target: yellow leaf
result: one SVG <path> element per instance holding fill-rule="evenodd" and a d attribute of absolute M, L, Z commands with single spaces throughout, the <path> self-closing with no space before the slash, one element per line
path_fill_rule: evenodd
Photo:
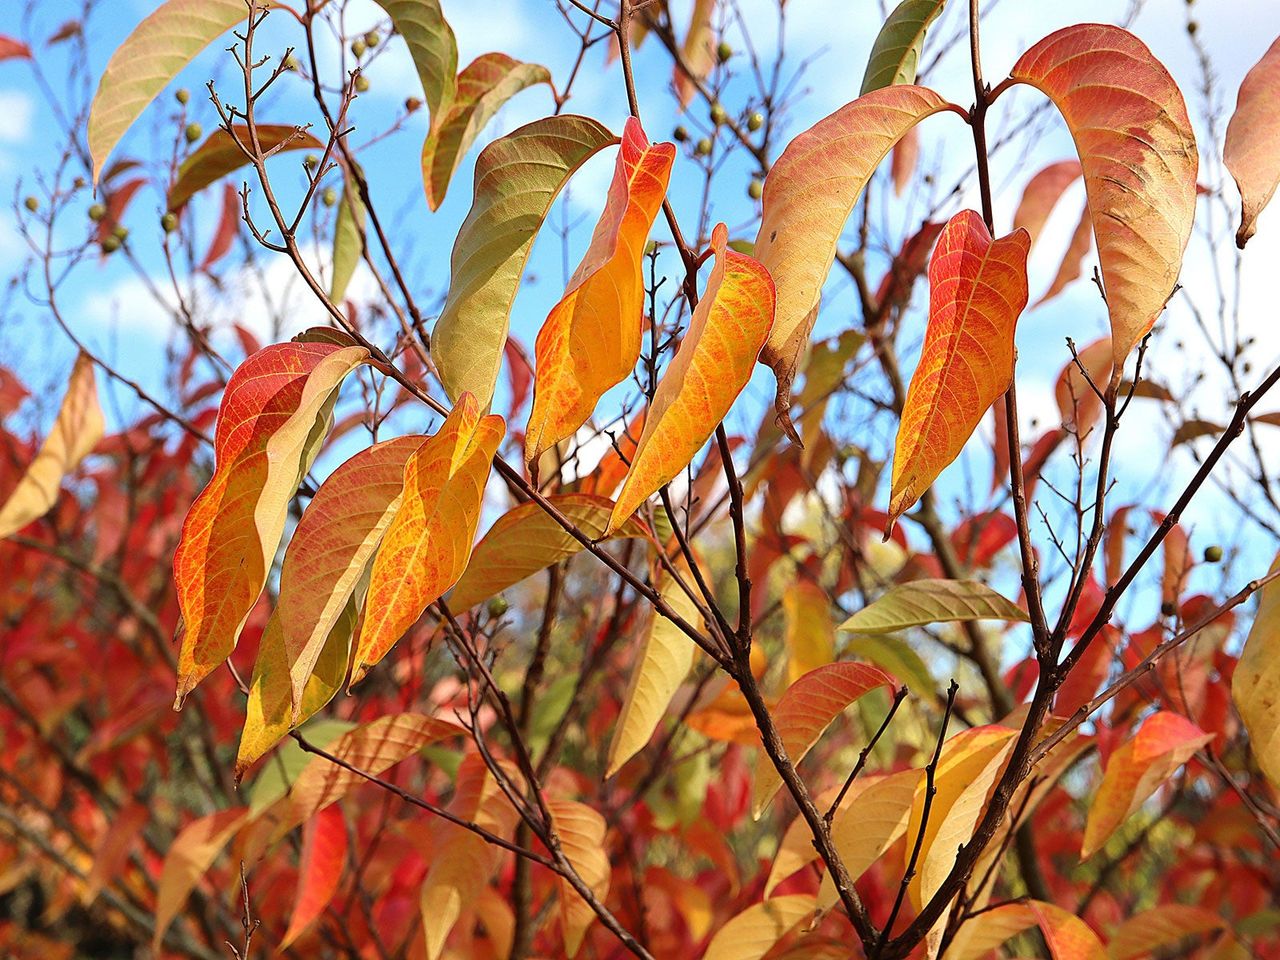
<path fill-rule="evenodd" d="M 857 796 L 857 803 L 844 803 L 833 818 L 831 828 L 832 842 L 854 881 L 882 856 L 905 832 L 923 770 L 910 768 L 867 783 Z M 818 908 L 826 910 L 836 903 L 838 895 L 829 875 L 824 875 L 818 896 Z"/>
<path fill-rule="evenodd" d="M 601 903 L 605 900 L 610 884 L 611 869 L 605 846 L 606 824 L 603 817 L 590 807 L 574 801 L 547 799 L 546 803 L 565 857 L 587 887 Z M 559 878 L 559 894 L 565 954 L 571 958 L 577 955 L 588 927 L 596 916 L 595 912 L 566 879 Z"/>
<path fill-rule="evenodd" d="M 199 881 L 208 870 L 231 837 L 247 818 L 248 808 L 239 807 L 217 812 L 187 824 L 174 839 L 165 855 L 157 892 L 153 949 L 158 952 L 165 933 Z"/>
<path fill-rule="evenodd" d="M 819 585 L 808 579 L 795 579 L 787 586 L 781 598 L 785 621 L 784 643 L 788 655 L 787 676 L 789 685 L 816 668 L 832 662 L 835 655 L 836 630 L 831 614 L 830 601 L 826 593 Z"/>
<path fill-rule="evenodd" d="M 815 898 L 810 894 L 798 894 L 767 899 L 744 910 L 718 930 L 709 944 L 703 960 L 760 960 L 783 937 L 814 912 Z"/>
<path fill-rule="evenodd" d="M 1273 582 L 1262 588 L 1257 612 L 1231 681 L 1232 698 L 1249 735 L 1250 748 L 1259 767 L 1274 786 L 1280 787 L 1280 588 Z M 1280 569 L 1280 554 L 1269 569 L 1272 574 Z"/>

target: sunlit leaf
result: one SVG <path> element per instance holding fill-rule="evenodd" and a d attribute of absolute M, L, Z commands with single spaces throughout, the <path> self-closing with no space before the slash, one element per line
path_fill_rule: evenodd
<path fill-rule="evenodd" d="M 446 112 L 437 118 L 433 112 L 432 127 L 423 147 L 421 162 L 428 205 L 435 211 L 443 201 L 449 184 L 462 158 L 497 111 L 514 95 L 533 85 L 552 82 L 549 71 L 540 65 L 520 62 L 501 53 L 487 53 L 477 58 L 458 75 L 456 93 Z"/>
<path fill-rule="evenodd" d="M 753 252 L 776 282 L 777 317 L 760 359 L 772 368 L 778 380 L 776 404 L 782 424 L 789 426 L 790 388 L 808 343 L 820 291 L 836 255 L 836 247 L 847 218 L 878 165 L 905 133 L 921 120 L 948 107 L 946 101 L 929 89 L 908 85 L 899 85 L 871 92 L 834 112 L 792 140 L 772 167 L 764 183 L 762 219 Z"/>
<path fill-rule="evenodd" d="M 1087 436 L 1102 413 L 1103 405 L 1098 393 L 1111 382 L 1112 356 L 1110 338 L 1104 336 L 1077 350 L 1076 356 L 1064 366 L 1055 385 L 1055 398 L 1064 426 L 1071 429 L 1080 437 Z"/>
<path fill-rule="evenodd" d="M 93 361 L 84 353 L 78 356 L 68 381 L 67 391 L 52 428 L 16 486 L 0 507 L 0 538 L 7 537 L 46 514 L 55 505 L 63 480 L 92 450 L 103 436 L 105 423 L 97 395 Z"/>
<path fill-rule="evenodd" d="M 610 886 L 611 870 L 605 844 L 606 822 L 599 813 L 582 803 L 548 798 L 546 802 L 565 857 L 598 901 L 603 902 Z M 577 955 L 588 927 L 595 918 L 595 911 L 563 877 L 558 880 L 561 922 L 566 956 L 571 958 Z"/>
<path fill-rule="evenodd" d="M 948 464 L 954 461 L 990 406 L 1012 383 L 1014 371 L 1014 335 L 1016 323 L 1027 301 L 1026 257 L 1030 247 L 1030 235 L 1020 230 L 994 241 L 978 213 L 966 209 L 951 219 L 943 231 L 930 262 L 930 313 L 922 354 L 906 395 L 894 456 L 889 525 L 918 500 Z"/>
<path fill-rule="evenodd" d="M 319 450 L 342 379 L 369 357 L 365 348 L 330 342 L 292 342 L 270 346 L 251 356 L 234 371 L 221 400 L 214 443 L 216 460 L 214 475 L 188 512 L 174 557 L 174 575 L 184 626 L 178 669 L 177 704 L 233 651 L 246 618 L 262 590 L 285 527 L 288 504 Z"/>
<path fill-rule="evenodd" d="M 545 568 L 579 553 L 584 547 L 537 503 L 529 501 L 515 507 L 498 519 L 475 547 L 465 572 L 448 597 L 451 608 L 460 612 L 476 605 Z M 610 499 L 589 494 L 567 494 L 548 497 L 550 503 L 588 537 L 602 540 L 614 505 Z M 648 536 L 647 526 L 633 518 L 612 536 L 623 538 Z"/>
<path fill-rule="evenodd" d="M 1023 228 L 1029 233 L 1033 244 L 1038 240 L 1043 226 L 1062 195 L 1082 174 L 1082 168 L 1078 160 L 1072 159 L 1050 164 L 1039 171 L 1028 181 L 1016 210 L 1013 221 L 1014 229 Z"/>
<path fill-rule="evenodd" d="M 189 823 L 181 830 L 168 847 L 159 879 L 155 912 L 155 930 L 152 945 L 153 950 L 159 952 L 161 942 L 171 923 L 182 909 L 191 893 L 236 831 L 245 822 L 248 812 L 243 806 L 219 811 Z"/>
<path fill-rule="evenodd" d="M 856 802 L 843 804 L 832 819 L 832 841 L 852 879 L 856 880 L 905 833 L 912 806 L 923 771 L 910 768 L 870 782 L 857 795 Z M 839 897 L 829 875 L 825 875 L 818 896 L 818 906 L 823 910 L 835 904 Z"/>
<path fill-rule="evenodd" d="M 1274 106 L 1280 94 L 1280 38 L 1249 71 L 1240 86 L 1236 108 L 1227 127 L 1223 150 L 1223 162 L 1236 181 L 1242 200 L 1241 222 L 1236 237 L 1237 246 L 1243 248 L 1256 229 L 1257 217 L 1270 201 L 1280 181 L 1280 125 L 1277 121 Z"/>
<path fill-rule="evenodd" d="M 1073 137 L 1082 167 L 1110 315 L 1116 383 L 1130 351 L 1151 328 L 1174 289 L 1195 213 L 1198 152 L 1182 96 L 1171 76 L 1140 40 L 1121 28 L 1103 24 L 1083 24 L 1060 29 L 1032 47 L 1015 63 L 1011 78 L 1037 87 L 1057 105 Z"/>
<path fill-rule="evenodd" d="M 438 0 L 375 0 L 391 18 L 395 31 L 404 38 L 423 87 L 424 97 L 434 126 L 453 101 L 458 85 L 457 71 L 458 59 L 456 40 L 452 29 L 445 19 Z"/>
<path fill-rule="evenodd" d="M 1108 960 L 1139 960 L 1154 953 L 1162 948 L 1175 946 L 1186 937 L 1214 932 L 1228 927 L 1226 921 L 1213 911 L 1188 904 L 1166 903 L 1143 911 L 1125 920 L 1112 934 L 1107 946 Z"/>
<path fill-rule="evenodd" d="M 181 209 L 197 192 L 250 163 L 236 139 L 252 150 L 248 128 L 243 125 L 233 125 L 234 137 L 222 128 L 215 130 L 179 167 L 176 178 L 167 195 L 167 206 L 172 212 Z M 261 149 L 278 153 L 300 150 L 323 150 L 323 145 L 310 133 L 292 125 L 258 124 L 256 128 Z"/>
<path fill-rule="evenodd" d="M 902 0 L 891 12 L 876 37 L 864 75 L 860 93 L 864 95 L 874 90 L 897 84 L 914 84 L 920 56 L 927 30 L 943 9 L 946 0 Z"/>
<path fill-rule="evenodd" d="M 975 960 L 988 956 L 1004 942 L 1028 929 L 1038 926 L 1049 948 L 1052 960 L 1104 960 L 1108 955 L 1098 937 L 1084 921 L 1074 914 L 1055 905 L 1039 901 L 1004 903 L 980 912 L 967 921 L 959 930 L 952 944 L 944 954 L 944 960 Z"/>
<path fill-rule="evenodd" d="M 849 706 L 870 691 L 879 687 L 893 687 L 895 680 L 877 667 L 848 661 L 827 664 L 811 671 L 789 686 L 772 712 L 780 739 L 788 757 L 793 764 L 799 764 L 835 718 Z M 753 783 L 753 813 L 757 820 L 781 784 L 781 779 L 769 758 L 762 751 L 757 755 Z"/>
<path fill-rule="evenodd" d="M 716 61 L 716 44 L 712 21 L 716 6 L 716 0 L 694 0 L 687 29 L 681 47 L 681 63 L 677 63 L 673 68 L 672 80 L 680 107 L 687 108 L 696 91 L 695 80 L 701 82 L 708 76 Z"/>
<path fill-rule="evenodd" d="M 915 694 L 924 694 L 936 689 L 936 683 L 928 667 L 918 653 L 902 638 L 889 634 L 868 634 L 849 638 L 842 649 L 845 655 L 872 663 L 886 671 Z"/>
<path fill-rule="evenodd" d="M 788 656 L 787 675 L 789 685 L 814 669 L 830 663 L 834 659 L 836 635 L 829 596 L 823 588 L 809 579 L 795 579 L 786 586 L 781 597 L 784 616 L 784 645 Z"/>
<path fill-rule="evenodd" d="M 716 932 L 703 956 L 703 960 L 759 960 L 785 935 L 814 912 L 815 898 L 810 894 L 796 894 L 768 899 L 749 907 L 728 921 Z"/>
<path fill-rule="evenodd" d="M 650 144 L 637 119 L 628 119 L 605 206 L 585 256 L 570 279 L 565 295 L 547 317 L 536 339 L 534 400 L 526 432 L 525 461 L 532 466 L 548 448 L 573 434 L 590 417 L 601 394 L 631 374 L 641 351 L 645 289 L 641 262 L 652 225 L 665 196 L 675 152 L 673 143 Z"/>
<path fill-rule="evenodd" d="M 1148 717 L 1133 737 L 1114 751 L 1108 759 L 1101 784 L 1089 808 L 1081 853 L 1082 859 L 1092 856 L 1128 818 L 1198 750 L 1214 738 L 1181 715 L 1168 711 L 1161 711 Z"/>
<path fill-rule="evenodd" d="M 976 581 L 933 579 L 922 579 L 894 586 L 879 598 L 853 615 L 840 626 L 839 630 L 867 634 L 891 633 L 904 628 L 935 623 L 981 620 L 1002 620 L 1025 621 L 1029 618 L 1024 611 L 986 586 Z"/>
<path fill-rule="evenodd" d="M 335 805 L 319 812 L 305 824 L 298 871 L 299 876 L 297 889 L 288 927 L 279 944 L 279 949 L 284 950 L 313 924 L 323 913 L 337 891 L 345 871 L 348 845 L 347 828 L 341 809 Z"/>
<path fill-rule="evenodd" d="M 602 149 L 618 140 L 598 122 L 584 117 L 565 115 L 537 120 L 486 146 L 476 161 L 473 203 L 453 245 L 449 294 L 431 335 L 432 354 L 446 392 L 452 399 L 471 391 L 484 408 L 491 402 L 500 368 L 512 304 L 534 239 L 554 199 L 575 170 Z"/>
<path fill-rule="evenodd" d="M 87 130 L 95 185 L 101 175 L 103 163 L 125 133 L 162 89 L 210 43 L 247 17 L 248 8 L 242 0 L 167 0 L 137 26 L 111 57 L 99 83 L 92 105 Z"/>
<path fill-rule="evenodd" d="M 363 677 L 432 603 L 457 582 L 467 564 L 478 524 L 483 495 L 493 458 L 505 430 L 504 420 L 496 415 L 481 416 L 474 397 L 464 393 L 437 433 L 423 441 L 405 460 L 402 499 L 378 547 L 370 575 L 365 614 L 352 663 L 352 684 Z"/>
<path fill-rule="evenodd" d="M 1280 786 L 1280 587 L 1272 583 L 1262 588 L 1257 613 L 1231 680 L 1232 699 L 1248 732 L 1250 748 L 1259 767 L 1274 786 Z M 1272 574 L 1280 569 L 1280 554 L 1271 565 Z"/>
<path fill-rule="evenodd" d="M 1037 308 L 1058 295 L 1070 284 L 1081 276 L 1084 260 L 1092 245 L 1093 231 L 1090 210 L 1086 205 L 1073 232 L 1058 269 L 1048 289 L 1033 305 Z"/>
<path fill-rule="evenodd" d="M 722 222 L 713 229 L 711 243 L 715 264 L 679 348 L 658 385 L 645 416 L 644 427 L 610 522 L 610 531 L 617 529 L 646 499 L 681 473 L 710 437 L 750 379 L 759 352 L 773 322 L 773 283 L 758 261 L 727 249 L 728 231 Z"/>

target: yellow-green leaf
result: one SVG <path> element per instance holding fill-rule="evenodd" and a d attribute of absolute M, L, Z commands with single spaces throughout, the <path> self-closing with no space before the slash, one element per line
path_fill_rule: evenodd
<path fill-rule="evenodd" d="M 1250 748 L 1260 768 L 1274 786 L 1280 787 L 1280 588 L 1273 582 L 1262 588 L 1257 613 L 1231 681 L 1232 698 L 1249 735 Z M 1280 554 L 1272 564 L 1271 573 L 1280 570 Z"/>
<path fill-rule="evenodd" d="M 937 623 L 985 620 L 1028 621 L 1028 615 L 1014 604 L 981 583 L 974 581 L 938 579 L 921 579 L 892 587 L 882 596 L 853 615 L 840 626 L 839 630 L 865 634 L 885 634 L 909 627 Z"/>
<path fill-rule="evenodd" d="M 862 83 L 861 95 L 893 84 L 914 84 L 920 55 L 927 30 L 943 9 L 946 0 L 902 0 L 889 15 L 875 40 Z"/>
<path fill-rule="evenodd" d="M 404 38 L 423 87 L 424 97 L 434 126 L 453 101 L 458 86 L 457 69 L 458 56 L 455 36 L 451 27 L 445 19 L 438 0 L 375 0 L 390 16 L 396 32 Z"/>

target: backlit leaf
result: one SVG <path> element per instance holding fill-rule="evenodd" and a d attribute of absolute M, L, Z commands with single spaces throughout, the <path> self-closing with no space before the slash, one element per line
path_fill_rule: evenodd
<path fill-rule="evenodd" d="M 696 91 L 695 81 L 705 81 L 716 61 L 716 46 L 712 20 L 716 6 L 716 0 L 694 0 L 687 29 L 681 47 L 681 62 L 673 67 L 672 79 L 681 109 L 687 108 Z"/>
<path fill-rule="evenodd" d="M 945 100 L 929 89 L 908 85 L 899 85 L 873 91 L 836 111 L 793 139 L 772 167 L 764 183 L 762 218 L 753 253 L 775 280 L 778 315 L 760 359 L 772 368 L 779 381 L 775 403 L 782 423 L 789 425 L 790 388 L 808 343 L 820 291 L 834 260 L 839 236 L 866 183 L 893 146 L 919 121 L 948 107 Z"/>
<path fill-rule="evenodd" d="M 447 599 L 456 613 L 468 609 L 545 568 L 579 553 L 584 547 L 536 502 L 528 501 L 513 508 L 497 520 L 475 547 L 466 570 Z M 549 502 L 587 536 L 595 540 L 603 538 L 614 503 L 607 498 L 588 494 L 566 494 L 547 497 Z M 648 536 L 647 526 L 633 518 L 612 536 L 624 538 Z"/>
<path fill-rule="evenodd" d="M 223 186 L 222 202 L 218 223 L 205 255 L 201 261 L 199 269 L 206 272 L 228 253 L 235 238 L 241 218 L 242 202 L 239 194 L 234 184 L 228 183 Z"/>
<path fill-rule="evenodd" d="M 628 118 L 606 203 L 587 251 L 570 280 L 565 295 L 548 316 L 536 339 L 533 407 L 526 430 L 525 461 L 534 465 L 542 452 L 571 435 L 589 418 L 601 394 L 631 374 L 641 351 L 645 289 L 641 263 L 650 230 L 664 198 L 675 152 L 673 143 L 650 144 L 637 120 Z"/>
<path fill-rule="evenodd" d="M 487 53 L 477 58 L 458 75 L 456 93 L 446 112 L 438 118 L 433 112 L 432 127 L 423 147 L 421 162 L 428 205 L 433 210 L 438 209 L 444 198 L 449 184 L 462 158 L 494 115 L 511 97 L 532 85 L 551 82 L 550 72 L 540 65 L 520 62 L 501 53 Z"/>
<path fill-rule="evenodd" d="M 68 381 L 67 391 L 52 428 L 16 486 L 0 507 L 0 538 L 7 537 L 44 515 L 54 506 L 63 481 L 93 449 L 103 435 L 105 424 L 97 396 L 93 361 L 84 353 L 78 356 Z"/>
<path fill-rule="evenodd" d="M 425 101 L 430 112 L 432 126 L 436 125 L 453 100 L 458 86 L 457 70 L 458 60 L 456 40 L 452 29 L 445 19 L 438 0 L 375 0 L 391 18 L 395 31 L 404 38 L 423 87 Z"/>
<path fill-rule="evenodd" d="M 1274 786 L 1280 787 L 1280 589 L 1274 582 L 1262 588 L 1257 613 L 1231 680 L 1232 698 L 1249 735 L 1250 748 L 1259 767 Z M 1271 573 L 1280 570 L 1280 554 L 1271 566 Z"/>
<path fill-rule="evenodd" d="M 457 582 L 467 564 L 478 523 L 485 485 L 506 424 L 498 415 L 481 416 L 475 398 L 464 393 L 437 433 L 423 441 L 405 462 L 402 500 L 381 541 L 371 572 L 364 619 L 353 658 L 352 684 L 362 678 L 436 599 Z"/>
<path fill-rule="evenodd" d="M 564 856 L 585 884 L 600 902 L 604 901 L 610 885 L 611 869 L 605 843 L 606 825 L 604 818 L 591 808 L 579 802 L 547 798 L 546 804 L 552 818 L 552 825 L 559 837 Z M 595 912 L 566 879 L 558 880 L 561 922 L 566 956 L 571 958 L 577 955 L 588 927 L 595 918 Z"/>
<path fill-rule="evenodd" d="M 785 935 L 813 912 L 816 900 L 812 894 L 796 894 L 767 899 L 748 908 L 731 919 L 715 933 L 704 955 L 704 960 L 759 960 Z"/>
<path fill-rule="evenodd" d="M 927 30 L 943 9 L 946 0 L 902 0 L 891 12 L 876 37 L 864 75 L 860 93 L 864 95 L 874 90 L 897 84 L 914 84 L 921 52 Z"/>
<path fill-rule="evenodd" d="M 1082 166 L 1110 316 L 1116 383 L 1120 378 L 1125 358 L 1152 326 L 1175 287 L 1195 212 L 1198 153 L 1182 95 L 1169 73 L 1137 38 L 1119 27 L 1102 24 L 1083 24 L 1060 29 L 1035 45 L 1018 60 L 1011 73 L 1013 79 L 1037 87 L 1057 105 L 1073 137 Z"/>
<path fill-rule="evenodd" d="M 5 35 L 0 35 L 0 61 L 11 59 L 31 59 L 31 51 L 28 45 L 12 37 Z"/>
<path fill-rule="evenodd" d="M 1164 947 L 1172 947 L 1188 936 L 1210 933 L 1226 928 L 1227 924 L 1222 917 L 1210 910 L 1186 904 L 1167 903 L 1143 911 L 1125 920 L 1112 934 L 1107 946 L 1107 956 L 1112 960 L 1139 960 Z"/>
<path fill-rule="evenodd" d="M 833 818 L 831 829 L 833 843 L 852 879 L 856 880 L 905 833 L 912 806 L 923 770 L 909 769 L 870 782 L 857 794 L 856 803 L 844 803 Z M 819 908 L 826 909 L 839 899 L 829 874 L 824 876 L 818 897 Z"/>
<path fill-rule="evenodd" d="M 969 919 L 959 930 L 953 942 L 944 955 L 944 960 L 975 960 L 988 956 L 1004 942 L 1030 928 L 1039 926 L 1049 948 L 1052 960 L 1103 960 L 1107 955 L 1100 940 L 1084 921 L 1074 914 L 1055 905 L 1039 901 L 1006 903 L 981 912 Z"/>
<path fill-rule="evenodd" d="M 991 404 L 1010 387 L 1014 372 L 1014 335 L 1016 323 L 1028 299 L 1026 263 L 1030 236 L 1022 229 L 994 242 L 979 214 L 967 209 L 953 217 L 942 232 L 930 264 L 930 314 L 921 357 L 908 389 L 898 433 L 894 458 L 889 525 L 918 500 L 948 464 L 955 460 Z"/>
<path fill-rule="evenodd" d="M 93 100 L 87 131 L 95 184 L 101 175 L 103 163 L 125 133 L 160 91 L 197 55 L 217 38 L 247 17 L 248 8 L 242 0 L 167 0 L 137 26 L 110 58 Z"/>
<path fill-rule="evenodd" d="M 784 645 L 788 656 L 787 672 L 788 684 L 795 683 L 799 678 L 821 666 L 831 663 L 834 658 L 836 635 L 834 622 L 832 618 L 830 599 L 823 588 L 809 579 L 795 579 L 788 584 L 781 597 L 784 616 Z"/>
<path fill-rule="evenodd" d="M 975 581 L 936 579 L 922 579 L 894 586 L 879 598 L 853 615 L 840 626 L 839 630 L 867 634 L 891 633 L 904 628 L 935 623 L 983 620 L 1006 620 L 1025 621 L 1029 618 L 1024 611 L 986 586 Z"/>
<path fill-rule="evenodd" d="M 568 115 L 539 119 L 486 146 L 476 161 L 473 204 L 457 235 L 452 252 L 450 286 L 446 302 L 431 334 L 432 354 L 446 392 L 452 399 L 471 391 L 484 408 L 492 401 L 507 336 L 511 309 L 533 241 L 551 205 L 571 174 L 600 150 L 618 140 L 598 122 L 581 116 Z"/>
<path fill-rule="evenodd" d="M 1073 232 L 1058 269 L 1048 289 L 1034 304 L 1036 308 L 1051 300 L 1081 276 L 1084 260 L 1092 245 L 1093 230 L 1090 211 L 1086 205 Z"/>
<path fill-rule="evenodd" d="M 1122 824 L 1201 747 L 1214 738 L 1184 717 L 1170 711 L 1161 711 L 1147 717 L 1134 737 L 1116 749 L 1108 759 L 1101 784 L 1089 808 L 1081 853 L 1082 859 L 1090 857 L 1105 844 L 1118 827 Z"/>
<path fill-rule="evenodd" d="M 1280 94 L 1280 39 L 1277 39 L 1246 75 L 1239 90 L 1237 104 L 1226 131 L 1222 160 L 1235 180 L 1242 199 L 1241 223 L 1236 236 L 1237 247 L 1243 248 L 1256 229 L 1257 217 L 1270 201 L 1280 180 L 1280 125 L 1277 121 L 1274 106 Z"/>
<path fill-rule="evenodd" d="M 846 661 L 828 664 L 811 671 L 789 686 L 772 712 L 778 732 L 787 755 L 793 764 L 799 764 L 834 719 L 866 693 L 879 687 L 893 687 L 894 679 L 879 668 L 865 664 Z M 753 782 L 753 814 L 758 819 L 782 782 L 770 759 L 761 752 L 757 756 Z"/>
<path fill-rule="evenodd" d="M 677 352 L 664 373 L 645 416 L 644 427 L 610 521 L 609 532 L 617 529 L 644 501 L 686 468 L 726 415 L 750 379 L 758 355 L 773 321 L 774 296 L 772 280 L 756 260 L 727 248 L 728 230 L 722 222 L 713 229 L 711 243 L 715 264 Z"/>
<path fill-rule="evenodd" d="M 1013 221 L 1014 229 L 1023 228 L 1029 233 L 1033 244 L 1039 239 L 1040 232 L 1063 193 L 1082 175 L 1082 168 L 1078 160 L 1072 159 L 1050 164 L 1039 171 L 1028 181 L 1015 213 Z"/>
<path fill-rule="evenodd" d="M 152 947 L 158 953 L 165 933 L 173 920 L 182 909 L 191 893 L 235 832 L 245 820 L 249 811 L 242 806 L 211 814 L 187 824 L 174 839 L 166 852 L 158 886 L 155 914 L 155 930 Z"/>
<path fill-rule="evenodd" d="M 217 129 L 179 167 L 176 179 L 167 196 L 167 204 L 170 211 L 178 211 L 199 191 L 246 165 L 250 162 L 234 138 L 225 129 Z M 323 150 L 323 145 L 310 133 L 292 125 L 258 124 L 256 128 L 263 153 L 273 150 L 277 153 L 300 150 Z M 251 147 L 248 128 L 243 125 L 233 125 L 233 131 L 243 144 Z"/>
<path fill-rule="evenodd" d="M 335 805 L 319 812 L 304 825 L 302 848 L 299 861 L 297 890 L 288 927 L 279 944 L 279 949 L 284 950 L 321 916 L 336 893 L 345 871 L 348 843 L 347 828 L 341 809 Z"/>
<path fill-rule="evenodd" d="M 695 648 L 693 641 L 671 621 L 655 610 L 651 610 L 624 702 L 614 729 L 608 755 L 606 777 L 610 777 L 645 746 L 664 715 L 674 695 L 687 676 L 694 660 Z M 699 623 L 698 607 L 674 578 L 664 576 L 659 585 L 659 593 L 683 619 L 690 623 Z"/>
<path fill-rule="evenodd" d="M 1081 437 L 1087 436 L 1102 413 L 1103 405 L 1097 391 L 1104 390 L 1111 380 L 1112 356 L 1110 338 L 1105 336 L 1077 350 L 1076 355 L 1064 366 L 1055 385 L 1055 398 L 1064 426 L 1070 428 Z"/>
<path fill-rule="evenodd" d="M 174 576 L 185 629 L 178 664 L 177 704 L 233 651 L 246 618 L 262 590 L 285 527 L 288 504 L 319 450 L 342 379 L 369 357 L 365 348 L 328 342 L 293 342 L 269 346 L 247 358 L 233 373 L 221 400 L 214 443 L 216 462 L 214 474 L 187 514 L 174 559 Z"/>

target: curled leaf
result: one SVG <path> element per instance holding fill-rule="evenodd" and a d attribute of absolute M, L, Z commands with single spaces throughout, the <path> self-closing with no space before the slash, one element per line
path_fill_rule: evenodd
<path fill-rule="evenodd" d="M 180 210 L 196 193 L 250 162 L 236 139 L 250 147 L 249 131 L 245 125 L 234 125 L 235 138 L 224 129 L 215 130 L 179 167 L 175 181 L 168 192 L 167 204 L 170 211 Z M 301 150 L 323 150 L 323 144 L 307 131 L 291 125 L 259 124 L 256 129 L 262 151 L 278 152 Z"/>
<path fill-rule="evenodd" d="M 893 84 L 914 84 L 920 55 L 927 30 L 943 9 L 946 0 L 902 0 L 890 13 L 875 39 L 862 83 L 861 95 Z"/>
<path fill-rule="evenodd" d="M 405 39 L 410 55 L 423 87 L 425 101 L 430 112 L 432 125 L 438 124 L 444 111 L 452 104 L 458 87 L 457 69 L 458 59 L 456 40 L 452 29 L 445 19 L 438 0 L 375 0 L 390 17 L 396 32 Z"/>
<path fill-rule="evenodd" d="M 1280 125 L 1276 121 L 1275 104 L 1280 94 L 1280 39 L 1277 39 L 1244 78 L 1239 91 L 1236 109 L 1227 127 L 1222 160 L 1236 182 L 1242 201 L 1241 223 L 1236 236 L 1237 247 L 1243 248 L 1256 230 L 1257 217 L 1270 201 L 1280 181 Z"/>

